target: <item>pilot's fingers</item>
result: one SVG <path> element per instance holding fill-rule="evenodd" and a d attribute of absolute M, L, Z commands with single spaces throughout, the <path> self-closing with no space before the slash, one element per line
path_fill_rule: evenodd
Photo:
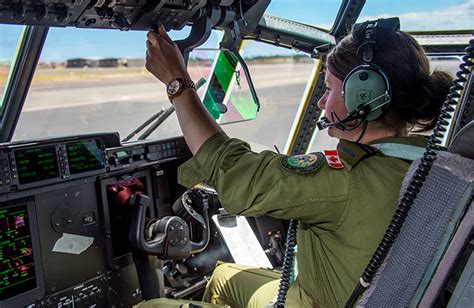
<path fill-rule="evenodd" d="M 173 42 L 172 40 L 167 33 L 165 27 L 161 24 L 158 29 L 158 31 L 159 35 L 163 38 L 169 43 L 173 44 Z"/>
<path fill-rule="evenodd" d="M 158 45 L 154 45 L 150 40 L 147 40 L 146 43 L 146 52 L 147 56 L 152 55 L 157 55 L 155 54 L 159 53 L 159 49 L 160 49 Z"/>
<path fill-rule="evenodd" d="M 158 33 L 151 31 L 147 33 L 147 38 L 149 42 L 153 45 L 159 45 L 160 41 L 162 40 L 159 35 Z"/>

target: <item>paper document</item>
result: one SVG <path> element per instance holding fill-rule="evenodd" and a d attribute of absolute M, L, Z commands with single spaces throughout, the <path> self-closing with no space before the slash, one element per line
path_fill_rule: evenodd
<path fill-rule="evenodd" d="M 92 245 L 94 238 L 85 236 L 72 234 L 64 233 L 62 237 L 58 239 L 54 246 L 52 251 L 57 252 L 73 254 L 80 254 Z"/>
<path fill-rule="evenodd" d="M 245 217 L 240 216 L 236 216 L 236 224 L 229 226 L 219 223 L 218 215 L 214 215 L 212 219 L 219 230 L 234 260 L 238 264 L 266 268 L 272 268 L 272 265 L 247 221 Z"/>

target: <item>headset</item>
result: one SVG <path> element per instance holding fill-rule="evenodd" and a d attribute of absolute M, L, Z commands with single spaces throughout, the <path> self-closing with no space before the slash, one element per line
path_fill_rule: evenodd
<path fill-rule="evenodd" d="M 388 109 L 392 96 L 392 90 L 390 81 L 387 75 L 382 68 L 373 63 L 373 48 L 376 43 L 381 41 L 400 29 L 399 18 L 391 18 L 387 19 L 380 19 L 373 21 L 368 21 L 354 26 L 353 35 L 356 40 L 363 41 L 360 45 L 357 51 L 357 55 L 364 63 L 354 68 L 346 77 L 343 82 L 342 90 L 345 106 L 348 112 L 345 118 L 340 119 L 336 113 L 332 112 L 330 121 L 327 117 L 322 117 L 317 125 L 320 130 L 332 127 L 345 131 L 350 131 L 356 129 L 362 124 L 366 125 L 368 121 L 372 121 L 378 118 Z M 360 28 L 365 29 L 360 32 Z M 363 132 L 359 139 L 360 140 L 364 132 Z"/>

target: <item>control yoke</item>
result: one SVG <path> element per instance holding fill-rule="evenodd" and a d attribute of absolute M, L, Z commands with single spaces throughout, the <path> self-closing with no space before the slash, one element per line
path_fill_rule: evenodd
<path fill-rule="evenodd" d="M 129 202 L 133 209 L 131 227 L 129 233 L 129 240 L 133 248 L 151 255 L 155 255 L 163 259 L 182 259 L 186 258 L 192 254 L 204 250 L 209 242 L 210 234 L 208 211 L 208 198 L 206 194 L 199 190 L 193 189 L 185 192 L 174 204 L 172 208 L 173 212 L 176 216 L 168 216 L 158 219 L 154 218 L 150 219 L 146 217 L 146 212 L 149 207 L 151 202 L 148 196 L 141 194 L 135 194 L 130 197 Z M 191 233 L 196 234 L 195 229 L 202 229 L 200 242 L 195 242 L 191 240 Z"/>
<path fill-rule="evenodd" d="M 180 40 L 175 41 L 182 54 L 186 64 L 188 63 L 189 55 L 192 50 L 206 42 L 209 37 L 211 33 L 212 28 L 210 18 L 204 13 L 198 20 L 193 23 L 190 33 L 187 38 Z"/>

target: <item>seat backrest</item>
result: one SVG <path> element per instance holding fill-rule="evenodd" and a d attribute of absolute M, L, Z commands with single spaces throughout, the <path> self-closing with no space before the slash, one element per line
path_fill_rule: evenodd
<path fill-rule="evenodd" d="M 468 209 L 446 251 L 446 252 L 438 265 L 435 272 L 428 285 L 420 285 L 418 289 L 424 292 L 419 304 L 420 307 L 431 307 L 435 306 L 436 301 L 445 296 L 444 289 L 449 279 L 449 278 L 456 269 L 458 262 L 462 262 L 463 257 L 469 255 L 470 251 L 465 249 L 472 237 L 474 217 L 474 209 L 472 201 Z M 462 282 L 460 278 L 456 288 L 449 302 L 456 302 L 456 293 L 460 293 L 457 298 L 464 297 L 462 296 L 463 290 Z M 463 275 L 472 276 L 473 269 L 472 265 L 465 265 Z M 474 307 L 474 303 L 471 299 L 470 304 L 469 301 L 465 307 Z M 471 274 L 467 273 L 470 267 Z M 473 257 L 471 254 L 471 260 Z"/>
<path fill-rule="evenodd" d="M 460 221 L 467 216 L 463 216 L 471 203 L 474 173 L 474 160 L 451 153 L 439 153 L 419 193 L 412 206 L 398 237 L 384 263 L 380 268 L 370 287 L 364 294 L 358 306 L 365 307 L 398 307 L 417 306 L 448 247 Z M 421 160 L 415 160 L 405 178 L 401 191 L 403 195 Z M 466 220 L 472 229 L 473 220 Z"/>

